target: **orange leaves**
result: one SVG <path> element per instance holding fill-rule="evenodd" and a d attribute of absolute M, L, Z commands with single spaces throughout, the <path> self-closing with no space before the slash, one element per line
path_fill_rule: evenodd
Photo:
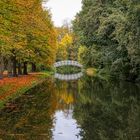
<path fill-rule="evenodd" d="M 0 100 L 3 100 L 8 97 L 15 93 L 20 89 L 24 87 L 31 86 L 33 82 L 33 81 L 37 81 L 37 77 L 34 75 L 29 75 L 27 76 L 18 77 L 12 78 L 5 78 L 2 80 L 0 80 L 0 89 L 4 88 L 2 87 L 10 86 L 10 88 L 7 88 L 3 94 L 1 95 L 0 93 Z"/>

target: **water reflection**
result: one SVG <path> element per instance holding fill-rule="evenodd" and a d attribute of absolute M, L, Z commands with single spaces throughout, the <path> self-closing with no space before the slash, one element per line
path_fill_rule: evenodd
<path fill-rule="evenodd" d="M 0 139 L 9 140 L 20 140 L 24 139 L 29 140 L 91 140 L 140 140 L 140 89 L 139 85 L 123 82 L 109 82 L 103 81 L 97 78 L 84 76 L 78 80 L 67 81 L 63 81 L 56 79 L 48 79 L 43 83 L 34 89 L 14 101 L 9 103 L 9 105 L 0 111 Z"/>
<path fill-rule="evenodd" d="M 73 74 L 63 74 L 55 73 L 55 76 L 54 76 L 56 79 L 68 81 L 71 80 L 77 80 L 83 76 L 83 72 L 79 72 L 81 73 Z"/>
<path fill-rule="evenodd" d="M 7 107 L 0 111 L 0 138 L 6 140 L 14 140 L 12 139 L 20 140 L 24 139 L 29 140 L 33 139 L 34 140 L 42 140 L 51 139 L 52 135 L 52 131 L 51 130 L 53 126 L 53 116 L 55 112 L 56 101 L 56 96 L 53 94 L 54 90 L 51 80 L 49 80 L 44 83 L 28 93 L 19 98 L 14 101 L 9 103 L 10 107 L 9 104 Z M 48 85 L 46 88 L 46 84 Z"/>
<path fill-rule="evenodd" d="M 78 127 L 77 122 L 74 118 L 73 120 L 73 110 L 69 110 L 69 113 L 66 115 L 65 116 L 63 111 L 60 111 L 56 112 L 55 117 L 56 118 L 55 123 L 55 127 L 53 131 L 53 139 L 56 140 L 80 140 L 80 137 L 78 137 L 78 132 L 79 134 L 80 130 Z M 63 122 L 63 126 L 62 124 Z"/>
<path fill-rule="evenodd" d="M 136 140 L 140 139 L 140 86 L 136 85 L 130 83 L 124 82 L 119 83 L 117 82 L 111 84 L 105 82 L 98 79 L 85 77 L 86 78 L 81 81 L 80 82 L 80 90 L 78 99 L 74 109 L 74 114 L 75 118 L 80 126 L 81 130 L 79 136 L 80 134 L 82 136 L 82 140 L 105 140 L 103 139 L 112 140 L 116 139 L 119 140 Z"/>

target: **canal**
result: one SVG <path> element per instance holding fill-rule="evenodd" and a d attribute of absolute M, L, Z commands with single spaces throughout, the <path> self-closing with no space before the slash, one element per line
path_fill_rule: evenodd
<path fill-rule="evenodd" d="M 80 79 L 66 80 L 60 80 L 53 77 L 48 79 L 44 82 L 20 97 L 13 101 L 9 102 L 9 107 L 5 107 L 4 109 L 0 110 L 0 140 L 140 140 L 140 89 L 139 85 L 126 82 L 107 82 L 100 79 L 86 76 L 82 76 Z"/>

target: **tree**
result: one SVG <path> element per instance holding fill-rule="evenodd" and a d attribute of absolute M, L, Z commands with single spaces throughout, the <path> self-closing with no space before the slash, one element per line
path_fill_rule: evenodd
<path fill-rule="evenodd" d="M 91 62 L 86 64 L 91 67 L 95 67 L 101 70 L 105 69 L 106 73 L 109 69 L 109 74 L 116 77 L 127 80 L 131 81 L 135 81 L 139 80 L 140 68 L 140 46 L 139 42 L 140 38 L 139 39 L 140 28 L 139 23 L 140 15 L 139 17 L 140 2 L 136 0 L 137 1 L 127 0 L 122 0 L 124 1 L 118 0 L 113 1 L 111 0 L 104 1 L 96 0 L 98 1 L 87 0 L 83 0 L 83 4 L 82 11 L 77 14 L 76 18 L 73 22 L 73 29 L 78 38 L 78 42 L 82 45 L 86 46 L 90 52 L 94 52 L 84 56 L 88 56 L 83 60 L 88 62 L 90 56 Z"/>
<path fill-rule="evenodd" d="M 78 51 L 77 47 L 78 49 L 77 45 L 78 46 L 76 41 L 76 37 L 73 32 L 72 29 L 70 22 L 69 24 L 68 21 L 65 21 L 63 25 L 61 26 L 63 27 L 56 28 L 57 38 L 57 48 L 56 61 L 67 60 L 77 60 L 78 58 L 78 54 L 77 49 Z"/>
<path fill-rule="evenodd" d="M 51 67 L 55 60 L 56 50 L 56 37 L 55 30 L 53 24 L 51 20 L 51 17 L 48 9 L 46 9 L 46 10 L 42 8 L 42 1 L 34 0 L 27 1 L 25 0 L 14 0 L 6 1 L 8 0 L 4 0 L 0 2 L 0 59 L 8 61 L 4 66 L 8 68 L 9 74 L 10 75 L 16 76 L 19 74 L 22 74 L 22 66 L 23 68 L 23 74 L 27 74 L 28 63 L 31 63 L 34 68 L 36 68 L 36 63 L 39 67 L 42 65 L 46 66 Z M 3 71 L 4 61 L 1 61 L 0 68 L 1 74 L 2 76 Z M 18 74 L 17 72 L 17 67 L 18 69 Z"/>

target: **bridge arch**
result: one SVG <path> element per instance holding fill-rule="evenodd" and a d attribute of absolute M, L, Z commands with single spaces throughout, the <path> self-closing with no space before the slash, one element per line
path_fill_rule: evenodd
<path fill-rule="evenodd" d="M 79 63 L 79 62 L 71 60 L 63 60 L 65 61 L 61 61 L 54 63 L 54 66 L 55 68 L 63 66 L 74 66 L 82 68 L 84 66 Z"/>

